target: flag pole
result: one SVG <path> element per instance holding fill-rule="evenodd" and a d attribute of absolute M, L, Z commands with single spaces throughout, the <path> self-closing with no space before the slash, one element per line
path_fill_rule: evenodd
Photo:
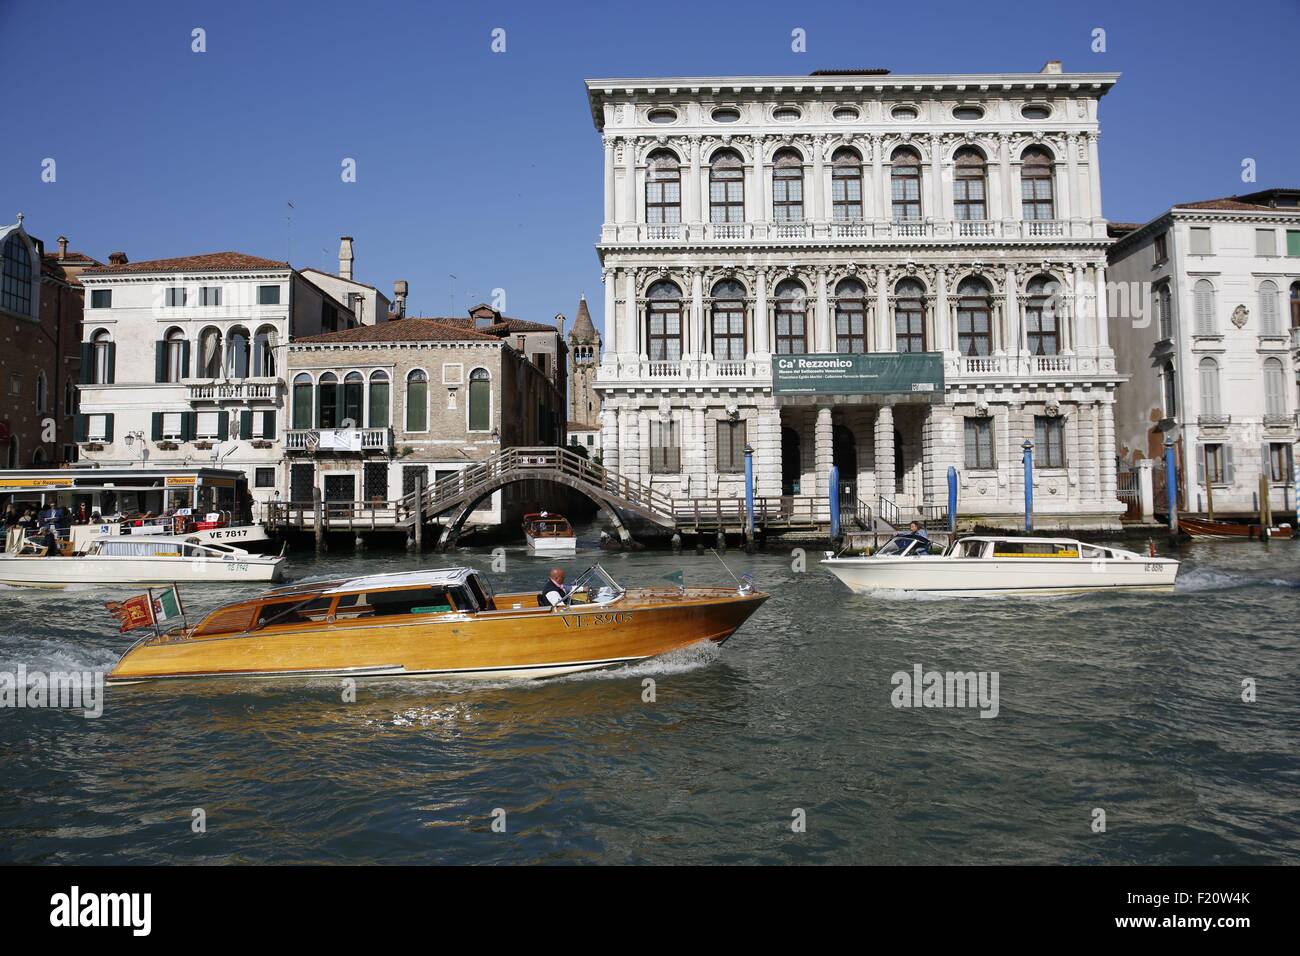
<path fill-rule="evenodd" d="M 160 633 L 158 628 L 157 619 L 154 609 L 154 601 L 151 587 L 147 588 L 148 606 L 150 618 L 154 628 L 156 637 L 160 637 Z"/>
<path fill-rule="evenodd" d="M 173 581 L 172 588 L 177 604 L 182 616 L 183 629 L 188 630 L 189 628 L 187 615 L 176 582 Z"/>

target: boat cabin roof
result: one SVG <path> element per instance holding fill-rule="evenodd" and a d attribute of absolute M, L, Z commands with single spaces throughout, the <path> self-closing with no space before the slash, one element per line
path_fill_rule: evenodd
<path fill-rule="evenodd" d="M 1080 543 L 1077 539 L 1061 537 L 1006 536 L 973 535 L 961 538 L 961 542 L 985 542 L 1006 543 L 1010 542 L 1019 543 L 1058 544 L 1078 545 Z"/>
<path fill-rule="evenodd" d="M 266 597 L 280 597 L 311 593 L 330 594 L 363 590 L 428 586 L 452 586 L 464 584 L 469 577 L 477 575 L 473 568 L 458 568 L 434 569 L 361 576 L 353 578 L 300 584 L 268 591 Z"/>

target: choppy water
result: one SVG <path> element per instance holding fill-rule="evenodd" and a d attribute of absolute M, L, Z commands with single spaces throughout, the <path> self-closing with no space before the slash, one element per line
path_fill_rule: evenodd
<path fill-rule="evenodd" d="M 178 684 L 112 688 L 99 720 L 61 711 L 0 710 L 0 862 L 494 862 L 1243 863 L 1300 861 L 1299 546 L 1225 543 L 1189 546 L 1175 596 L 1103 595 L 1050 599 L 915 599 L 853 596 L 809 560 L 808 573 L 794 573 L 787 553 L 726 554 L 736 572 L 750 571 L 773 597 L 724 648 L 691 651 L 630 669 L 522 685 L 455 685 L 418 681 L 361 683 L 356 703 L 343 703 L 337 682 Z M 0 588 L 0 670 L 107 668 L 126 644 L 100 605 L 115 592 L 89 589 L 54 594 Z M 999 672 L 1000 714 L 981 720 L 975 710 L 894 708 L 892 673 L 924 669 Z M 688 583 L 722 583 L 726 574 L 711 555 L 652 553 L 601 556 L 593 550 L 563 563 L 577 571 L 598 558 L 625 584 L 649 584 L 682 567 Z M 290 576 L 331 576 L 464 562 L 488 571 L 490 556 L 482 549 L 452 559 L 383 552 L 293 555 Z M 539 586 L 547 563 L 515 548 L 497 588 Z M 193 610 L 230 597 L 228 586 L 196 586 L 185 591 Z M 1257 680 L 1258 702 L 1242 703 L 1241 680 Z M 191 832 L 194 807 L 206 812 L 206 834 Z M 1106 810 L 1106 833 L 1092 832 L 1094 807 Z M 641 701 L 646 677 L 655 680 L 657 701 Z M 796 809 L 806 813 L 806 833 L 791 832 Z M 491 829 L 496 808 L 506 810 L 504 834 Z"/>

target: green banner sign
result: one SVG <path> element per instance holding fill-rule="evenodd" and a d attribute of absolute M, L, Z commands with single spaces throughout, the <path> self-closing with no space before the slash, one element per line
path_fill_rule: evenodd
<path fill-rule="evenodd" d="M 773 393 L 779 395 L 906 395 L 915 401 L 943 402 L 944 394 L 943 355 L 937 352 L 914 353 L 828 354 L 779 354 L 772 357 Z"/>

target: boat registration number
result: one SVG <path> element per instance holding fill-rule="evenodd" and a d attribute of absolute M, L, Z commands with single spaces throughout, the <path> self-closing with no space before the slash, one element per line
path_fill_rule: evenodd
<path fill-rule="evenodd" d="M 250 568 L 246 562 L 228 562 L 228 566 L 235 571 L 246 571 Z"/>
<path fill-rule="evenodd" d="M 567 614 L 562 617 L 566 628 L 579 628 L 593 626 L 604 626 L 630 623 L 634 614 L 630 611 L 620 611 L 618 612 L 605 612 L 593 614 Z"/>

